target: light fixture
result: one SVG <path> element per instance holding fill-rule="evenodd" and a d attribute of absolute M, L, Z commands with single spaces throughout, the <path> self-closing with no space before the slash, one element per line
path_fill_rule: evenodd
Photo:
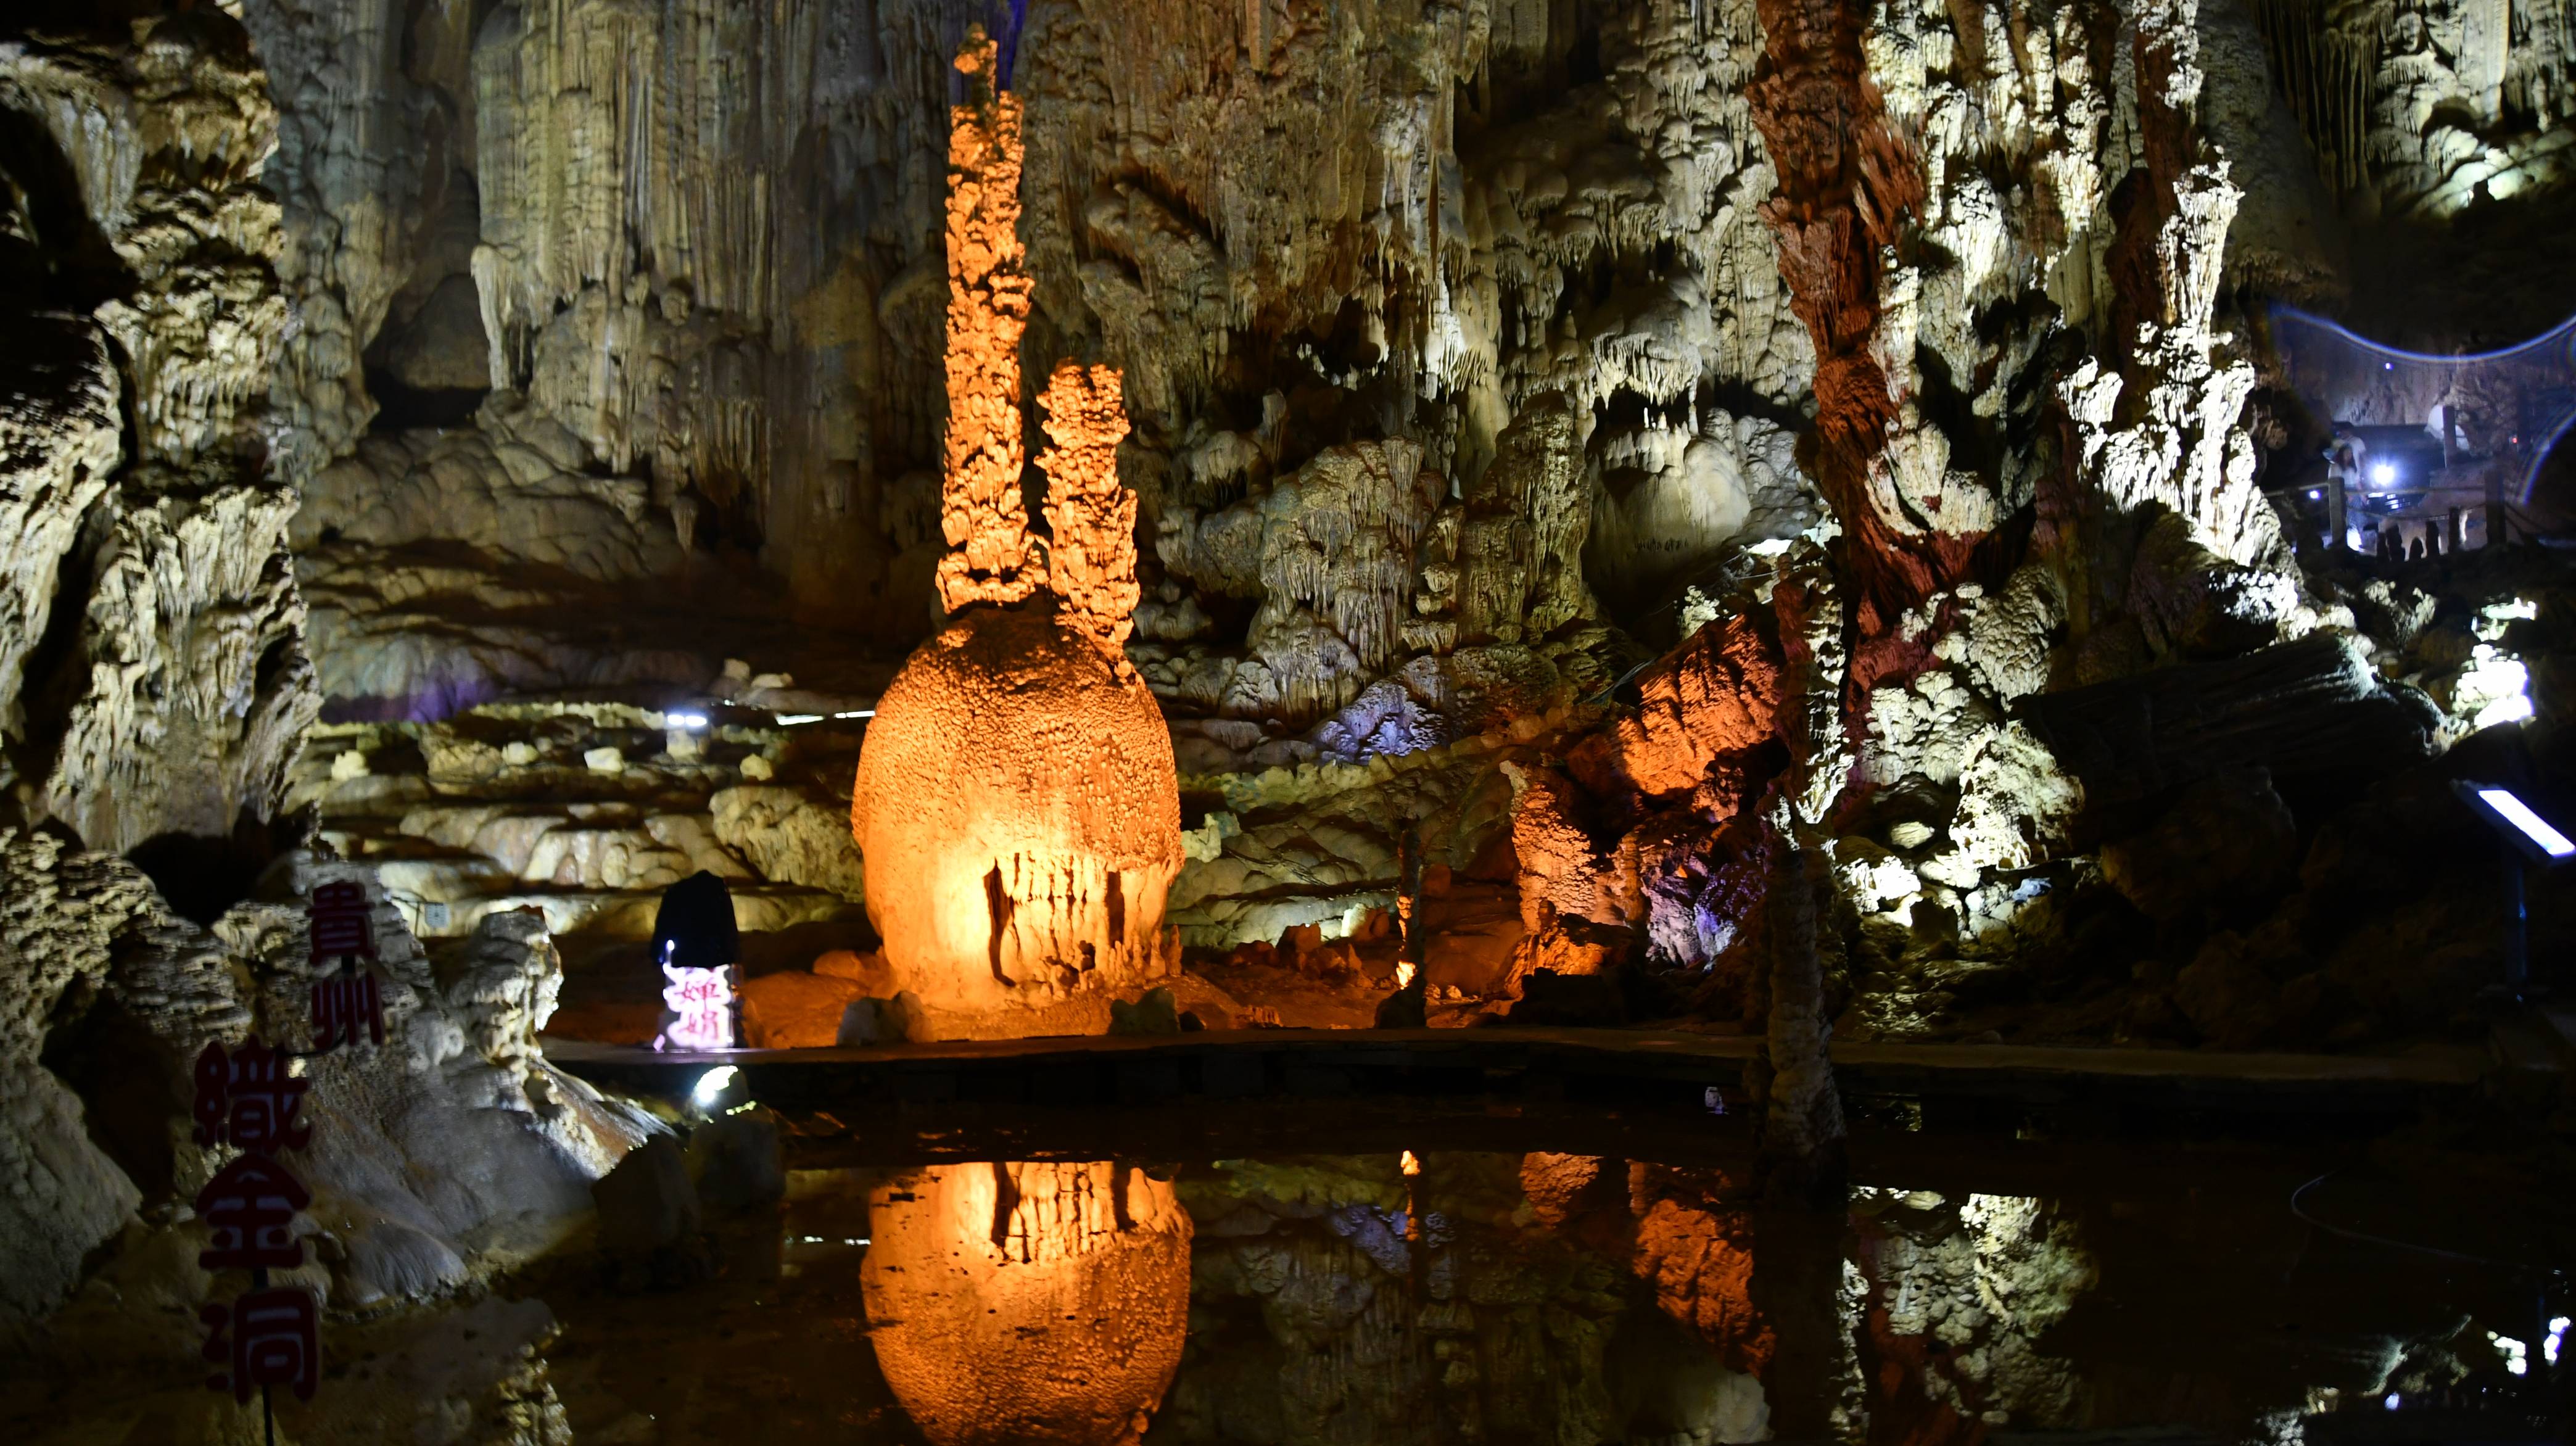
<path fill-rule="evenodd" d="M 2370 474 L 2373 484 L 2383 488 L 2393 486 L 2398 479 L 2398 471 L 2394 464 L 2384 462 L 2372 465 Z"/>
<path fill-rule="evenodd" d="M 712 1106 L 732 1083 L 739 1071 L 733 1065 L 722 1065 L 709 1070 L 700 1076 L 692 1090 L 692 1099 L 701 1107 Z"/>
<path fill-rule="evenodd" d="M 2454 792 L 2484 818 L 2510 847 L 2502 852 L 2505 916 L 2504 963 L 2505 986 L 2517 999 L 2529 982 L 2525 866 L 2553 867 L 2576 857 L 2576 843 L 2509 790 L 2500 786 L 2461 780 L 2453 783 Z"/>
<path fill-rule="evenodd" d="M 668 726 L 687 729 L 698 729 L 708 727 L 709 717 L 702 713 L 674 712 L 665 715 Z"/>
<path fill-rule="evenodd" d="M 2500 787 L 2478 787 L 2475 796 L 2494 814 L 2510 825 L 2551 860 L 2563 859 L 2576 854 L 2576 843 L 2543 819 L 2525 803 L 2509 791 Z"/>
<path fill-rule="evenodd" d="M 1400 1163 L 1401 1173 L 1406 1176 L 1418 1176 L 1421 1172 L 1421 1163 L 1411 1150 L 1406 1150 L 1401 1153 Z"/>

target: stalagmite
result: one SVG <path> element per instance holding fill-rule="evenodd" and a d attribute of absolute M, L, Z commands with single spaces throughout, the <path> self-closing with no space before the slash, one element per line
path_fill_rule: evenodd
<path fill-rule="evenodd" d="M 968 98 L 952 110 L 946 229 L 949 285 L 945 362 L 949 417 L 943 444 L 942 528 L 950 550 L 938 567 L 942 607 L 952 614 L 978 602 L 1017 603 L 1036 590 L 1021 484 L 1023 461 L 1019 351 L 1028 313 L 1031 286 L 1020 236 L 1021 106 L 1017 97 L 994 92 L 995 45 L 977 27 L 961 52 L 956 67 L 966 78 Z"/>
<path fill-rule="evenodd" d="M 875 1191 L 869 1209 L 871 1242 L 861 1274 L 874 1359 L 912 1420 L 936 1446 L 1040 1441 L 1068 1446 L 1113 1446 L 1141 1438 L 1180 1364 L 1190 1300 L 1192 1222 L 1171 1186 L 1138 1168 L 1106 1162 L 992 1162 L 933 1168 Z"/>
<path fill-rule="evenodd" d="M 1051 445 L 1039 462 L 1050 483 L 1045 511 L 1050 529 L 1049 586 L 1059 599 L 1059 621 L 1069 629 L 1088 634 L 1118 656 L 1133 628 L 1133 612 L 1141 594 L 1135 574 L 1137 497 L 1120 483 L 1116 468 L 1117 449 L 1129 426 L 1119 399 L 1119 373 L 1108 366 L 1083 367 L 1068 361 L 1057 368 L 1042 399 Z"/>
<path fill-rule="evenodd" d="M 938 576 L 950 624 L 916 652 L 880 699 L 856 775 L 851 826 L 866 862 L 866 899 L 898 982 L 924 999 L 940 1033 L 988 1036 L 1101 1026 L 1111 996 L 1172 972 L 1177 962 L 1163 926 L 1166 891 L 1182 860 L 1177 783 L 1170 738 L 1152 694 L 1121 651 L 1138 595 L 1133 537 L 1136 502 L 1116 478 L 1116 449 L 1127 428 L 1114 369 L 1064 365 L 1047 391 L 1051 591 L 1043 598 L 1021 497 L 1018 343 L 1029 296 L 1015 232 L 1019 167 L 1016 101 L 989 93 L 994 47 L 976 32 L 961 57 L 971 96 L 954 114 L 950 207 L 949 417 L 942 513 L 950 548 Z"/>

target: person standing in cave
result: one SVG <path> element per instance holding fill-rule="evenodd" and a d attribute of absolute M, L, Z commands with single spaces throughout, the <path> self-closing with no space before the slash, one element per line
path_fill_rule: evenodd
<path fill-rule="evenodd" d="M 725 1017 L 706 1019 L 687 1032 L 702 1036 L 710 1025 L 722 1029 L 727 1044 L 739 1039 L 740 937 L 728 888 L 720 877 L 703 869 L 669 887 L 657 910 L 652 949 L 657 968 L 677 985 L 689 970 L 724 971 L 721 1005 Z M 683 1026 L 675 1025 L 669 1033 L 676 1041 Z M 673 997 L 665 991 L 666 1006 Z M 700 978 L 710 986 L 717 982 Z"/>

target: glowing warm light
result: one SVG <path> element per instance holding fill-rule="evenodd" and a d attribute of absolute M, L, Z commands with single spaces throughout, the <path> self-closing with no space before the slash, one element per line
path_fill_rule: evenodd
<path fill-rule="evenodd" d="M 1176 768 L 1159 704 L 1123 651 L 1138 593 L 1134 539 L 1138 500 L 1117 478 L 1117 447 L 1128 431 L 1115 369 L 1066 363 L 1055 368 L 1044 396 L 1049 541 L 1041 580 L 1023 504 L 1019 348 L 1030 299 L 1017 231 L 1021 146 L 1018 101 L 992 92 L 994 46 L 976 29 L 958 59 L 969 97 L 952 111 L 947 238 L 950 283 L 943 528 L 950 547 L 937 579 L 949 625 L 915 652 L 877 702 L 852 797 L 852 831 L 867 862 L 867 902 L 895 978 L 922 998 L 941 1034 L 991 1036 L 1100 1027 L 1111 995 L 1177 971 L 1177 948 L 1163 924 L 1167 890 L 1182 861 Z"/>
<path fill-rule="evenodd" d="M 1049 586 L 1059 599 L 1064 625 L 1090 634 L 1110 650 L 1122 649 L 1132 629 L 1132 615 L 1141 593 L 1136 576 L 1134 537 L 1139 498 L 1120 483 L 1116 468 L 1117 447 L 1131 429 L 1120 398 L 1120 375 L 1114 368 L 1065 362 L 1054 371 L 1042 400 L 1051 445 L 1039 461 L 1049 483 L 1045 510 L 1051 530 Z"/>
<path fill-rule="evenodd" d="M 1416 976 L 1416 966 L 1409 961 L 1399 961 L 1395 972 L 1396 986 L 1399 991 L 1411 986 Z"/>
<path fill-rule="evenodd" d="M 728 967 L 695 968 L 664 963 L 660 966 L 668 981 L 661 995 L 666 1006 L 676 1017 L 657 1042 L 660 1047 L 687 1050 L 712 1050 L 733 1048 L 733 991 Z"/>
<path fill-rule="evenodd" d="M 692 1090 L 692 1099 L 702 1107 L 712 1106 L 732 1084 L 738 1073 L 735 1066 L 725 1065 L 708 1070 L 700 1076 Z"/>
<path fill-rule="evenodd" d="M 1401 1153 L 1400 1168 L 1403 1175 L 1410 1177 L 1420 1175 L 1422 1167 L 1420 1161 L 1412 1151 L 1406 1150 Z"/>
<path fill-rule="evenodd" d="M 2552 858 L 2564 858 L 2576 853 L 2576 843 L 2542 819 L 2516 796 L 2503 788 L 2482 788 L 2476 791 L 2480 799 L 2497 814 L 2516 827 Z"/>
<path fill-rule="evenodd" d="M 942 528 L 949 549 L 936 575 L 944 612 L 953 613 L 977 603 L 1014 603 L 1029 597 L 1040 583 L 1032 559 L 1022 487 L 1024 461 L 1020 351 L 1032 290 L 1019 237 L 1022 109 L 1019 97 L 995 91 L 997 46 L 975 24 L 957 58 L 955 67 L 965 78 L 966 99 L 952 109 L 946 209 L 946 254 L 950 291 L 946 320 L 945 373 L 949 414 L 943 436 Z"/>
<path fill-rule="evenodd" d="M 1192 1224 L 1169 1183 L 1111 1162 L 1021 1162 L 935 1167 L 888 1183 L 870 1196 L 870 1246 L 860 1271 L 871 1344 L 879 1369 L 916 1426 L 935 1446 L 982 1446 L 1032 1442 L 1103 1446 L 1139 1439 L 1162 1400 L 1180 1361 L 1189 1310 Z"/>

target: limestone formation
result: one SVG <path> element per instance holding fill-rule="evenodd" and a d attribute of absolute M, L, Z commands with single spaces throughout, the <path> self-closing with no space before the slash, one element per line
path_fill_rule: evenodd
<path fill-rule="evenodd" d="M 942 525 L 949 548 L 938 569 L 942 608 L 953 614 L 977 603 L 1012 604 L 1029 596 L 1042 582 L 1033 567 L 1020 479 L 1024 464 L 1020 349 L 1031 289 L 1019 236 L 1022 145 L 1021 100 L 996 91 L 996 46 L 976 28 L 957 62 L 969 94 L 951 113 L 946 244 L 949 295 L 945 350 L 949 412 L 944 438 Z"/>
<path fill-rule="evenodd" d="M 1058 599 L 1058 624 L 1091 637 L 1122 659 L 1140 592 L 1136 579 L 1136 495 L 1120 483 L 1116 452 L 1128 429 L 1115 369 L 1059 364 L 1040 400 L 1051 445 L 1038 460 L 1048 483 L 1045 514 L 1049 527 L 1048 586 Z"/>
<path fill-rule="evenodd" d="M 0 43 L 0 105 L 29 129 L 31 181 L 74 189 L 41 197 L 32 264 L 74 278 L 103 264 L 118 271 L 105 299 L 83 294 L 98 281 L 48 282 L 45 305 L 90 309 L 38 318 L 9 362 L 5 517 L 22 543 L 4 611 L 13 641 L 0 646 L 0 681 L 11 699 L 1 717 L 23 820 L 58 819 L 92 847 L 123 851 L 165 834 L 223 837 L 277 813 L 294 755 L 317 706 L 284 536 L 295 493 L 261 466 L 271 365 L 291 319 L 274 271 L 279 211 L 257 180 L 275 136 L 276 113 L 234 21 L 211 14 L 158 19 L 130 42 L 35 39 Z M 0 301 L 15 320 L 22 297 Z"/>
<path fill-rule="evenodd" d="M 954 113 L 950 189 L 950 414 L 942 513 L 951 547 L 938 575 L 942 605 L 957 616 L 913 655 L 879 700 L 855 780 L 850 828 L 867 863 L 867 898 L 897 980 L 965 1034 L 1036 1029 L 1030 1011 L 1070 1005 L 1088 1023 L 1118 994 L 1178 968 L 1163 927 L 1166 891 L 1181 862 L 1177 781 L 1169 736 L 1151 694 L 1120 648 L 1135 598 L 1134 501 L 1118 483 L 1114 451 L 1125 426 L 1114 370 L 1064 366 L 1050 384 L 1047 514 L 1063 547 L 1042 600 L 1021 497 L 1018 344 L 1027 295 L 1016 231 L 1021 148 L 1017 98 L 990 93 L 996 49 L 976 30 L 959 58 L 971 95 Z"/>
<path fill-rule="evenodd" d="M 1109 1162 L 995 1163 L 930 1168 L 877 1191 L 868 1202 L 871 1243 L 861 1274 L 875 1359 L 913 1423 L 937 1446 L 1041 1440 L 1104 1446 L 1141 1439 L 1180 1364 L 1190 1301 L 1192 1220 L 1168 1185 L 1138 1168 Z"/>
<path fill-rule="evenodd" d="M 991 1017 L 1003 1029 L 1014 1006 L 1041 1007 L 1082 998 L 1106 1010 L 1106 993 L 1166 974 L 1177 964 L 1164 945 L 1164 895 L 1180 864 L 1178 797 L 1168 735 L 1144 685 L 1088 637 L 1066 630 L 1046 611 L 969 610 L 917 653 L 881 699 L 860 761 L 851 824 L 865 863 L 868 902 L 899 978 L 935 1009 Z"/>

